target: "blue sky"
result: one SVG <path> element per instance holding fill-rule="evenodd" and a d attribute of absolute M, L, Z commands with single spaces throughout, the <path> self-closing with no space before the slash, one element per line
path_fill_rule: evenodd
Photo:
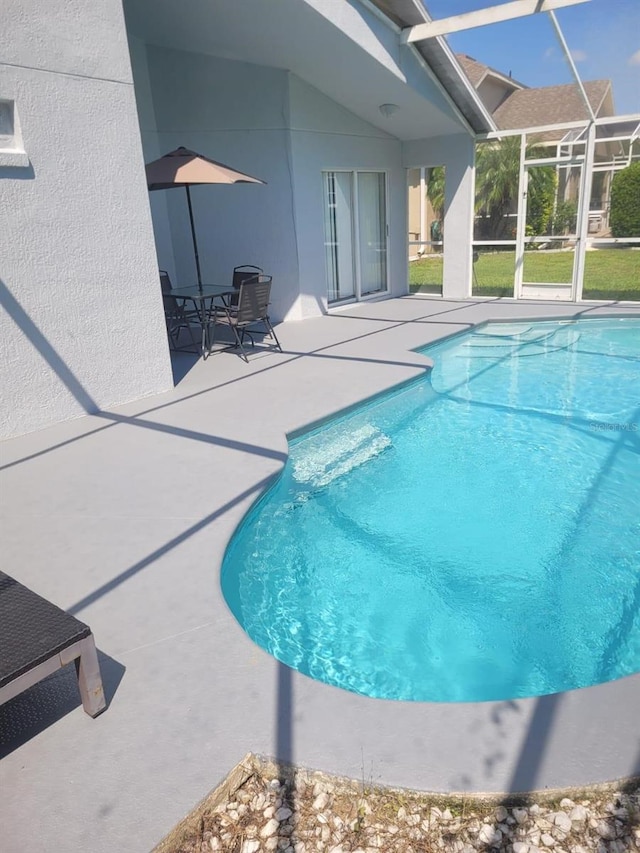
<path fill-rule="evenodd" d="M 584 4 L 557 10 L 556 15 L 583 80 L 612 79 L 615 105 L 617 114 L 640 113 L 640 0 L 590 0 Z M 548 15 L 539 14 L 521 19 L 488 26 L 452 35 L 448 39 L 454 51 L 466 53 L 479 61 L 492 66 L 529 86 L 544 86 L 572 82 L 573 78 L 563 55 Z M 432 17 L 436 19 L 498 4 L 500 0 L 425 0 L 425 4 Z"/>

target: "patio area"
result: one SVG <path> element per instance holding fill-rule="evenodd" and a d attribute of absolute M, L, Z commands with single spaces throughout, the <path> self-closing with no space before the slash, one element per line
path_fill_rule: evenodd
<path fill-rule="evenodd" d="M 3 538 L 6 572 L 90 625 L 98 647 L 108 707 L 95 721 L 83 713 L 72 667 L 57 673 L 0 708 L 0 815 L 3 853 L 20 853 L 32 847 L 68 853 L 149 850 L 250 751 L 353 778 L 432 791 L 519 791 L 611 780 L 640 773 L 640 738 L 637 725 L 640 675 L 598 687 L 531 700 L 451 705 L 373 700 L 318 683 L 285 667 L 254 645 L 235 621 L 220 593 L 219 570 L 226 544 L 245 512 L 283 465 L 287 454 L 286 435 L 424 372 L 430 361 L 411 350 L 486 320 L 640 314 L 640 307 L 494 300 L 457 302 L 418 295 L 363 304 L 324 316 L 277 326 L 283 353 L 257 348 L 246 363 L 228 351 L 203 361 L 187 355 L 173 356 L 177 386 L 170 392 L 7 441 L 1 446 Z M 56 366 L 71 393 L 82 395 L 82 387 Z"/>

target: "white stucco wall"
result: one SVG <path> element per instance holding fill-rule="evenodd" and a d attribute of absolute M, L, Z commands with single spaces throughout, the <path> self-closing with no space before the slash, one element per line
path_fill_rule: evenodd
<path fill-rule="evenodd" d="M 471 295 L 474 197 L 474 178 L 475 146 L 474 139 L 465 133 L 448 136 L 442 136 L 424 140 L 416 140 L 403 143 L 403 160 L 406 168 L 445 165 L 444 261 L 443 278 L 443 297 L 462 298 Z"/>
<path fill-rule="evenodd" d="M 237 39 L 236 21 L 220 20 L 221 32 L 216 36 L 214 12 L 173 20 L 165 15 L 158 26 L 135 5 L 129 8 L 137 35 L 130 40 L 145 158 L 147 162 L 181 145 L 265 180 L 267 185 L 202 186 L 191 189 L 203 280 L 212 283 L 229 283 L 234 265 L 255 263 L 273 276 L 272 315 L 275 320 L 313 317 L 327 310 L 322 172 L 328 170 L 384 171 L 387 177 L 389 293 L 398 296 L 408 291 L 406 166 L 446 163 L 448 167 L 447 215 L 452 239 L 445 263 L 445 285 L 449 295 L 466 293 L 471 254 L 469 239 L 473 208 L 463 209 L 473 169 L 473 143 L 444 95 L 413 54 L 401 48 L 397 34 L 357 4 L 340 2 L 331 6 L 341 17 L 331 16 L 331 34 L 319 66 L 310 47 L 307 63 L 293 51 L 288 59 L 305 67 L 303 75 L 275 67 L 220 56 L 223 34 Z M 174 189 L 151 194 L 159 266 L 169 269 L 175 284 L 195 283 L 196 271 L 184 189 Z M 338 102 L 326 91 L 334 89 L 336 68 L 331 64 L 332 38 L 341 51 L 344 86 L 353 89 L 356 79 L 363 100 L 374 101 L 376 125 Z M 380 125 L 380 102 L 402 102 L 385 130 Z M 316 26 L 326 16 L 329 5 L 322 0 L 308 23 Z M 347 73 L 359 63 L 371 68 L 375 81 Z M 399 138 L 417 130 L 420 138 L 432 131 L 433 139 L 404 144 Z M 185 26 L 204 52 L 184 50 Z M 232 40 L 225 48 L 236 54 L 242 47 Z M 413 163 L 404 154 L 413 149 L 419 158 Z M 440 128 L 455 130 L 448 136 L 437 135 Z M 454 234 L 464 220 L 462 238 Z M 173 47 L 173 29 L 180 45 Z M 254 29 L 246 37 L 255 39 Z"/>
<path fill-rule="evenodd" d="M 298 319 L 326 312 L 322 171 L 326 169 L 367 169 L 387 172 L 391 293 L 398 295 L 407 291 L 405 174 L 399 140 L 365 122 L 289 72 L 248 63 L 149 45 L 131 39 L 132 60 L 146 161 L 182 145 L 267 181 L 266 186 L 245 185 L 193 187 L 192 196 L 203 281 L 228 283 L 234 266 L 248 262 L 260 266 L 273 276 L 272 315 L 275 319 Z M 184 190 L 180 189 L 151 193 L 159 264 L 172 271 L 174 283 L 194 283 L 196 273 Z"/>
<path fill-rule="evenodd" d="M 356 170 L 385 171 L 387 176 L 387 211 L 389 227 L 389 286 L 391 295 L 400 295 L 407 292 L 406 213 L 406 174 L 402 162 L 402 145 L 399 140 L 361 120 L 294 75 L 289 76 L 291 141 L 297 237 L 301 283 L 300 312 L 302 316 L 312 316 L 327 310 L 327 283 L 324 238 L 324 203 L 322 173 L 328 170 Z"/>
<path fill-rule="evenodd" d="M 149 75 L 146 44 L 135 37 L 130 37 L 129 44 L 144 161 L 149 162 L 158 158 L 165 153 L 158 135 L 151 83 Z M 148 194 L 153 224 L 158 268 L 168 271 L 172 281 L 177 279 L 168 209 L 168 193 L 161 191 L 155 191 Z"/>
<path fill-rule="evenodd" d="M 149 132 L 149 125 L 142 127 L 147 161 L 182 145 L 266 181 L 266 186 L 251 184 L 196 186 L 191 191 L 203 281 L 210 283 L 229 283 L 235 265 L 256 264 L 273 276 L 271 316 L 277 320 L 297 315 L 298 268 L 294 233 L 287 119 L 288 107 L 287 72 L 236 61 L 149 45 L 146 49 L 148 82 L 151 93 L 155 133 Z M 159 207 L 153 209 L 159 262 L 170 266 L 173 255 L 176 284 L 194 283 L 197 277 L 184 189 L 175 189 L 151 194 L 165 197 L 172 246 L 163 246 L 164 225 Z M 144 100 L 145 75 L 135 62 L 134 69 L 139 100 Z M 151 109 L 146 109 L 140 121 L 151 122 Z"/>
<path fill-rule="evenodd" d="M 4 309 L 0 314 L 0 352 L 3 407 L 1 437 L 30 431 L 100 408 L 167 389 L 172 383 L 162 308 L 125 29 L 120 0 L 48 0 L 45 16 L 40 0 L 5 0 L 2 7 L 3 49 L 0 65 L 0 98 L 15 101 L 29 164 L 25 167 L 0 166 L 0 298 Z"/>

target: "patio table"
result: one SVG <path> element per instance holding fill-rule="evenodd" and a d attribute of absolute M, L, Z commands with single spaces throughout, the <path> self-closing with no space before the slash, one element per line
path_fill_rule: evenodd
<path fill-rule="evenodd" d="M 232 284 L 226 285 L 203 284 L 183 287 L 172 288 L 170 295 L 176 298 L 191 301 L 194 306 L 202 330 L 201 353 L 204 359 L 211 353 L 211 346 L 209 333 L 214 299 L 220 299 L 223 305 L 228 306 L 227 298 L 236 292 Z"/>

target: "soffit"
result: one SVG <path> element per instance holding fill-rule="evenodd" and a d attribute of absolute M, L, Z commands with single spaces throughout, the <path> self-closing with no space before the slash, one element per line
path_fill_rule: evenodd
<path fill-rule="evenodd" d="M 417 139 L 463 132 L 464 126 L 439 87 L 399 43 L 399 36 L 359 2 L 329 3 L 318 0 L 241 0 L 195 0 L 179 5 L 173 0 L 124 0 L 128 31 L 149 44 L 247 62 L 291 71 L 367 122 L 401 140 Z M 379 104 L 396 103 L 400 108 L 390 119 L 380 115 Z M 492 129 L 483 124 L 481 130 Z"/>

